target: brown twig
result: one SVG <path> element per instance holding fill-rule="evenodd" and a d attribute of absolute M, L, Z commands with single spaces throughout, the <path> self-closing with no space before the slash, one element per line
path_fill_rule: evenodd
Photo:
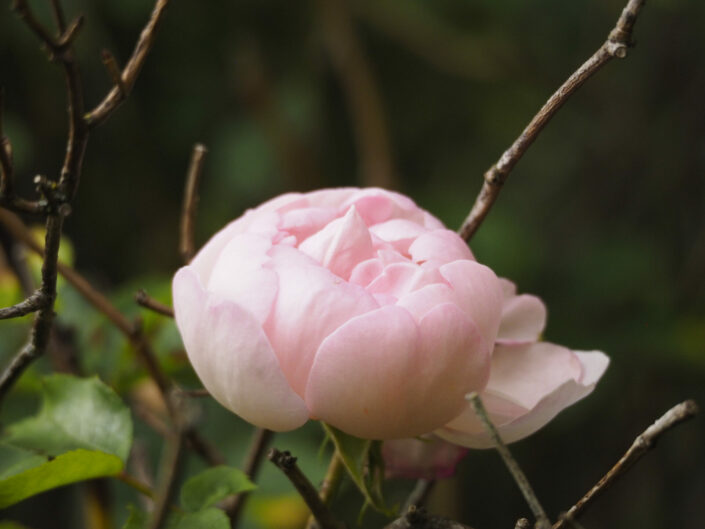
<path fill-rule="evenodd" d="M 89 128 L 93 128 L 107 119 L 130 93 L 149 52 L 154 44 L 156 32 L 162 19 L 170 0 L 157 0 L 147 23 L 141 33 L 131 56 L 121 73 L 122 85 L 114 86 L 100 103 L 86 115 L 86 123 Z"/>
<path fill-rule="evenodd" d="M 615 26 L 602 46 L 562 84 L 543 106 L 512 145 L 505 151 L 496 163 L 485 172 L 483 185 L 469 214 L 458 231 L 463 240 L 469 241 L 482 223 L 498 196 L 509 174 L 546 125 L 572 94 L 601 68 L 614 57 L 623 58 L 627 56 L 627 48 L 631 46 L 632 30 L 638 14 L 646 0 L 629 0 Z"/>
<path fill-rule="evenodd" d="M 198 188 L 202 171 L 204 157 L 207 151 L 204 145 L 198 143 L 193 146 L 192 154 L 187 173 L 183 205 L 180 226 L 179 251 L 184 263 L 187 265 L 195 254 L 194 231 L 194 227 L 198 201 Z"/>
<path fill-rule="evenodd" d="M 483 424 L 484 428 L 492 439 L 496 448 L 523 495 L 536 519 L 536 525 L 537 529 L 546 529 L 550 528 L 550 523 L 528 480 L 509 450 L 500 437 L 498 432 L 492 423 L 478 394 L 475 392 L 469 394 L 466 398 L 470 403 L 474 411 Z"/>
<path fill-rule="evenodd" d="M 345 526 L 335 519 L 330 511 L 320 498 L 316 489 L 301 471 L 296 464 L 296 457 L 293 457 L 288 451 L 282 452 L 273 447 L 267 455 L 268 459 L 274 463 L 286 476 L 291 482 L 302 497 L 322 529 L 341 529 Z"/>
<path fill-rule="evenodd" d="M 362 46 L 356 35 L 353 21 L 346 0 L 319 0 L 322 29 L 330 61 L 340 79 L 348 104 L 350 117 L 354 127 L 356 143 L 361 165 L 361 175 L 365 186 L 395 187 L 396 177 L 392 156 L 388 128 L 384 118 L 384 111 L 382 99 L 376 86 L 371 68 L 364 54 Z"/>
<path fill-rule="evenodd" d="M 184 433 L 180 430 L 172 433 L 168 440 L 162 460 L 161 467 L 160 480 L 157 491 L 154 496 L 154 506 L 148 527 L 151 529 L 159 529 L 165 525 L 169 507 L 177 485 L 183 457 L 184 437 Z"/>
<path fill-rule="evenodd" d="M 654 447 L 658 439 L 666 432 L 679 424 L 692 418 L 698 413 L 698 405 L 692 400 L 687 400 L 675 406 L 669 410 L 638 436 L 627 451 L 605 476 L 572 507 L 565 515 L 571 519 L 576 519 L 585 509 L 591 503 L 639 460 L 643 456 Z M 567 525 L 564 518 L 553 525 L 553 529 L 562 529 Z"/>
<path fill-rule="evenodd" d="M 436 482 L 434 479 L 419 479 L 414 488 L 407 498 L 401 511 L 402 512 L 406 512 L 413 506 L 420 508 L 425 504 Z"/>
<path fill-rule="evenodd" d="M 514 529 L 529 529 L 530 527 L 530 523 L 528 519 L 524 518 L 521 518 L 517 520 L 517 521 Z"/>
<path fill-rule="evenodd" d="M 119 90 L 121 99 L 127 96 L 127 91 L 122 78 L 122 74 L 112 53 L 106 49 L 101 50 L 101 59 L 114 86 Z"/>
<path fill-rule="evenodd" d="M 45 305 L 46 301 L 43 293 L 41 289 L 34 291 L 34 293 L 24 300 L 12 306 L 0 309 L 0 320 L 21 317 L 38 310 Z"/>
<path fill-rule="evenodd" d="M 143 307 L 165 316 L 173 318 L 175 316 L 172 308 L 150 297 L 145 290 L 140 289 L 136 292 L 134 297 L 137 304 Z"/>
<path fill-rule="evenodd" d="M 249 450 L 242 467 L 244 473 L 254 482 L 269 444 L 274 435 L 273 431 L 262 428 L 256 428 L 253 435 Z M 249 496 L 249 492 L 243 492 L 234 496 L 232 502 L 226 507 L 226 512 L 230 520 L 231 526 L 233 528 L 237 527 L 240 515 Z"/>

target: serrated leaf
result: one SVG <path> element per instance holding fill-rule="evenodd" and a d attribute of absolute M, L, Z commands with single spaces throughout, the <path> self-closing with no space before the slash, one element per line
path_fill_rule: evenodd
<path fill-rule="evenodd" d="M 216 508 L 210 508 L 196 512 L 173 516 L 173 522 L 168 524 L 168 529 L 230 529 L 230 522 L 224 511 Z"/>
<path fill-rule="evenodd" d="M 123 463 L 127 460 L 132 440 L 132 421 L 129 410 L 115 393 L 96 377 L 82 378 L 61 374 L 44 377 L 42 391 L 42 404 L 40 410 L 36 416 L 17 422 L 9 426 L 3 440 L 6 443 L 47 455 L 57 455 L 72 450 L 82 449 L 116 455 Z"/>
<path fill-rule="evenodd" d="M 50 489 L 84 480 L 115 475 L 123 469 L 123 463 L 116 455 L 95 451 L 81 449 L 68 452 L 42 464 L 25 470 L 0 481 L 0 508 L 4 508 L 30 497 Z"/>
<path fill-rule="evenodd" d="M 252 490 L 256 487 L 241 470 L 233 467 L 223 466 L 217 466 L 206 470 L 188 479 L 184 484 L 181 490 L 181 503 L 184 509 L 191 511 L 198 511 L 211 506 L 230 495 Z"/>
<path fill-rule="evenodd" d="M 367 503 L 377 511 L 390 516 L 395 512 L 386 506 L 382 496 L 377 463 L 378 441 L 366 440 L 349 435 L 325 423 L 322 423 L 327 434 L 332 440 L 336 448 L 336 452 L 341 459 L 349 475 L 364 497 Z"/>

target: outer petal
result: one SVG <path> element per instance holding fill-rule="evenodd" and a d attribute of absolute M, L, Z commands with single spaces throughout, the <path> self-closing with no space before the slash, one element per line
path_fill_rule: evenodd
<path fill-rule="evenodd" d="M 522 295 L 512 297 L 505 301 L 502 310 L 502 317 L 496 341 L 502 343 L 533 342 L 538 340 L 545 327 L 547 315 L 546 307 L 538 297 L 530 295 Z"/>
<path fill-rule="evenodd" d="M 324 420 L 349 433 L 363 438 L 388 439 L 418 435 L 436 428 L 458 413 L 464 404 L 463 395 L 478 382 L 478 365 L 487 359 L 477 347 L 482 341 L 477 331 L 465 314 L 453 305 L 447 304 L 435 309 L 417 325 L 406 310 L 393 306 L 387 306 L 349 321 L 323 342 L 316 356 L 306 390 L 306 401 L 314 417 Z"/>
<path fill-rule="evenodd" d="M 330 207 L 326 208 L 320 207 L 311 207 L 307 208 L 295 209 L 282 214 L 279 229 L 283 230 L 294 235 L 299 243 L 320 230 L 330 222 L 337 217 L 337 209 Z"/>
<path fill-rule="evenodd" d="M 403 219 L 395 218 L 375 225 L 370 228 L 370 232 L 384 241 L 391 244 L 395 249 L 403 254 L 408 255 L 409 248 L 414 240 L 428 230 L 421 224 Z"/>
<path fill-rule="evenodd" d="M 270 253 L 272 257 L 271 267 L 279 276 L 279 291 L 270 316 L 264 328 L 280 362 L 283 371 L 292 387 L 299 395 L 303 396 L 306 382 L 316 352 L 324 339 L 351 318 L 378 308 L 378 303 L 361 287 L 346 282 L 296 249 L 284 247 L 274 247 Z"/>
<path fill-rule="evenodd" d="M 432 436 L 424 436 L 424 438 L 411 438 L 387 441 L 382 444 L 382 453 L 385 465 L 386 478 L 429 479 L 446 478 L 452 476 L 458 463 L 468 453 L 468 449 L 444 441 Z"/>
<path fill-rule="evenodd" d="M 494 343 L 498 330 L 502 305 L 502 294 L 501 285 L 496 276 L 489 268 L 474 261 L 466 260 L 458 260 L 439 267 L 440 272 L 456 293 L 456 302 L 478 326 L 488 345 Z"/>
<path fill-rule="evenodd" d="M 513 442 L 529 435 L 545 425 L 562 410 L 589 394 L 608 366 L 609 360 L 602 352 L 573 352 L 556 345 L 545 343 L 538 343 L 529 346 L 497 347 L 493 356 L 491 376 L 487 388 L 481 395 L 492 420 L 505 442 Z M 488 448 L 492 445 L 483 428 L 471 409 L 467 407 L 462 414 L 436 433 L 441 437 L 452 442 L 473 448 Z"/>
<path fill-rule="evenodd" d="M 265 238 L 250 234 L 243 234 L 234 236 L 221 252 L 220 256 L 215 264 L 208 283 L 208 290 L 239 305 L 252 313 L 261 325 L 266 321 L 277 293 L 278 285 L 278 278 L 275 272 L 262 267 L 270 259 L 267 253 L 272 246 L 271 242 Z"/>
<path fill-rule="evenodd" d="M 377 294 L 381 293 L 391 295 L 397 298 L 421 288 L 427 285 L 443 283 L 445 282 L 437 269 L 425 269 L 417 265 L 406 262 L 400 262 L 391 264 L 385 267 L 382 274 L 377 277 L 367 286 L 367 290 L 372 293 Z"/>
<path fill-rule="evenodd" d="M 302 399 L 292 391 L 281 370 L 276 357 L 260 325 L 251 314 L 234 303 L 207 295 L 194 272 L 187 266 L 177 272 L 173 284 L 173 292 L 176 322 L 182 335 L 187 353 L 193 366 L 204 385 L 221 404 L 246 420 L 258 426 L 278 431 L 289 430 L 299 427 L 308 420 L 308 411 Z"/>

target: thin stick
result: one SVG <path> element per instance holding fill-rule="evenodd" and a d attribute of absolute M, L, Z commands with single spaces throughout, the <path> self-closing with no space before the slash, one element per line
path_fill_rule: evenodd
<path fill-rule="evenodd" d="M 165 316 L 173 318 L 175 316 L 172 308 L 150 297 L 145 290 L 140 289 L 136 292 L 134 297 L 137 304 L 143 307 Z"/>
<path fill-rule="evenodd" d="M 603 478 L 574 505 L 565 515 L 571 519 L 576 519 L 585 509 L 591 503 L 639 460 L 643 456 L 655 446 L 657 440 L 666 432 L 679 424 L 692 418 L 698 413 L 698 405 L 692 400 L 687 400 L 675 406 L 669 410 L 637 437 L 629 449 Z M 553 525 L 553 529 L 562 529 L 567 525 L 564 518 Z"/>
<path fill-rule="evenodd" d="M 344 526 L 335 519 L 330 511 L 320 498 L 316 489 L 301 471 L 296 464 L 296 458 L 292 456 L 288 451 L 282 452 L 273 447 L 269 452 L 267 457 L 271 461 L 282 471 L 295 487 L 304 500 L 322 529 L 340 529 Z"/>
<path fill-rule="evenodd" d="M 416 483 L 415 487 L 409 495 L 401 511 L 402 512 L 407 512 L 412 505 L 418 508 L 425 504 L 436 482 L 434 479 L 419 479 Z"/>
<path fill-rule="evenodd" d="M 204 145 L 197 143 L 194 146 L 187 173 L 185 191 L 180 226 L 179 252 L 184 263 L 188 264 L 195 253 L 194 234 L 194 227 L 198 201 L 198 188 L 202 172 L 202 168 L 205 154 L 208 151 Z"/>
<path fill-rule="evenodd" d="M 267 448 L 274 434 L 272 431 L 262 428 L 256 428 L 253 435 L 249 450 L 242 467 L 244 473 L 254 482 L 260 467 Z M 249 496 L 249 492 L 244 492 L 234 496 L 232 502 L 226 509 L 226 513 L 230 519 L 231 527 L 236 528 L 239 521 L 239 517 Z"/>
<path fill-rule="evenodd" d="M 344 474 L 344 467 L 342 459 L 335 450 L 332 457 L 318 493 L 321 500 L 326 506 L 330 505 L 338 489 Z M 307 529 L 317 529 L 318 525 L 314 517 L 310 516 L 307 523 Z"/>
<path fill-rule="evenodd" d="M 521 518 L 517 520 L 517 521 L 514 529 L 529 529 L 530 527 L 530 523 L 528 519 L 524 518 Z"/>
<path fill-rule="evenodd" d="M 109 93 L 103 99 L 86 117 L 86 121 L 89 128 L 93 128 L 103 122 L 112 114 L 131 91 L 147 56 L 154 44 L 156 33 L 170 0 L 157 0 L 147 23 L 141 33 L 131 56 L 121 73 L 122 85 L 113 86 Z"/>
<path fill-rule="evenodd" d="M 480 420 L 493 441 L 497 450 L 522 493 L 537 521 L 537 529 L 544 529 L 550 528 L 550 523 L 546 514 L 535 494 L 528 480 L 509 450 L 502 440 L 498 432 L 490 420 L 482 402 L 478 394 L 474 392 L 466 396 L 476 414 Z"/>
<path fill-rule="evenodd" d="M 558 88 L 534 117 L 516 140 L 502 155 L 497 162 L 485 172 L 483 185 L 469 214 L 458 231 L 463 240 L 469 241 L 478 229 L 497 198 L 509 174 L 546 125 L 572 94 L 603 66 L 614 57 L 623 58 L 627 56 L 627 49 L 631 44 L 633 25 L 646 0 L 629 0 L 621 14 L 614 29 L 610 33 L 604 44 Z"/>
<path fill-rule="evenodd" d="M 355 31 L 354 23 L 347 4 L 347 0 L 319 0 L 319 6 L 326 47 L 333 67 L 340 79 L 347 101 L 351 120 L 353 124 L 358 155 L 360 159 L 362 179 L 365 185 L 393 188 L 396 180 L 388 129 L 384 116 L 383 102 L 376 85 L 372 71 Z"/>
<path fill-rule="evenodd" d="M 161 465 L 161 477 L 159 486 L 154 498 L 154 509 L 152 513 L 149 525 L 149 529 L 160 529 L 165 524 L 171 500 L 176 489 L 177 479 L 180 472 L 183 453 L 184 437 L 183 432 L 179 431 L 172 434 L 167 444 Z"/>
<path fill-rule="evenodd" d="M 130 475 L 125 472 L 121 472 L 121 473 L 115 476 L 114 477 L 145 496 L 151 499 L 153 499 L 155 495 L 148 485 L 147 485 L 133 476 Z"/>

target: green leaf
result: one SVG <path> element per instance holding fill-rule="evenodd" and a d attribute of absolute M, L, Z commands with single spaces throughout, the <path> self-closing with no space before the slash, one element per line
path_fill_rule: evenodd
<path fill-rule="evenodd" d="M 230 523 L 228 518 L 224 511 L 216 508 L 207 509 L 174 517 L 175 523 L 168 523 L 168 529 L 230 529 Z"/>
<path fill-rule="evenodd" d="M 0 443 L 0 481 L 34 467 L 44 464 L 47 460 L 47 458 L 30 451 L 2 443 Z"/>
<path fill-rule="evenodd" d="M 382 496 L 379 460 L 379 441 L 364 440 L 347 434 L 325 423 L 322 423 L 327 434 L 333 440 L 336 450 L 351 478 L 365 498 L 366 502 L 376 510 L 390 516 L 394 515 L 394 510 L 387 507 Z"/>
<path fill-rule="evenodd" d="M 80 378 L 56 373 L 43 379 L 41 410 L 36 416 L 17 422 L 9 426 L 2 441 L 16 446 L 48 455 L 58 455 L 67 451 L 80 449 L 103 452 L 117 456 L 123 462 L 127 460 L 132 440 L 132 422 L 129 410 L 115 393 L 96 377 L 88 378 Z"/>
<path fill-rule="evenodd" d="M 0 481 L 0 508 L 4 508 L 44 491 L 68 484 L 99 477 L 111 476 L 121 472 L 124 463 L 117 456 L 101 452 L 79 449 L 61 455 L 38 466 L 34 466 Z"/>
<path fill-rule="evenodd" d="M 187 511 L 197 511 L 211 506 L 222 499 L 230 495 L 252 490 L 256 487 L 241 470 L 232 467 L 218 466 L 206 470 L 188 479 L 181 489 L 181 504 Z"/>
<path fill-rule="evenodd" d="M 148 517 L 146 513 L 130 504 L 128 506 L 129 514 L 128 518 L 122 528 L 123 529 L 144 529 L 148 521 Z"/>

